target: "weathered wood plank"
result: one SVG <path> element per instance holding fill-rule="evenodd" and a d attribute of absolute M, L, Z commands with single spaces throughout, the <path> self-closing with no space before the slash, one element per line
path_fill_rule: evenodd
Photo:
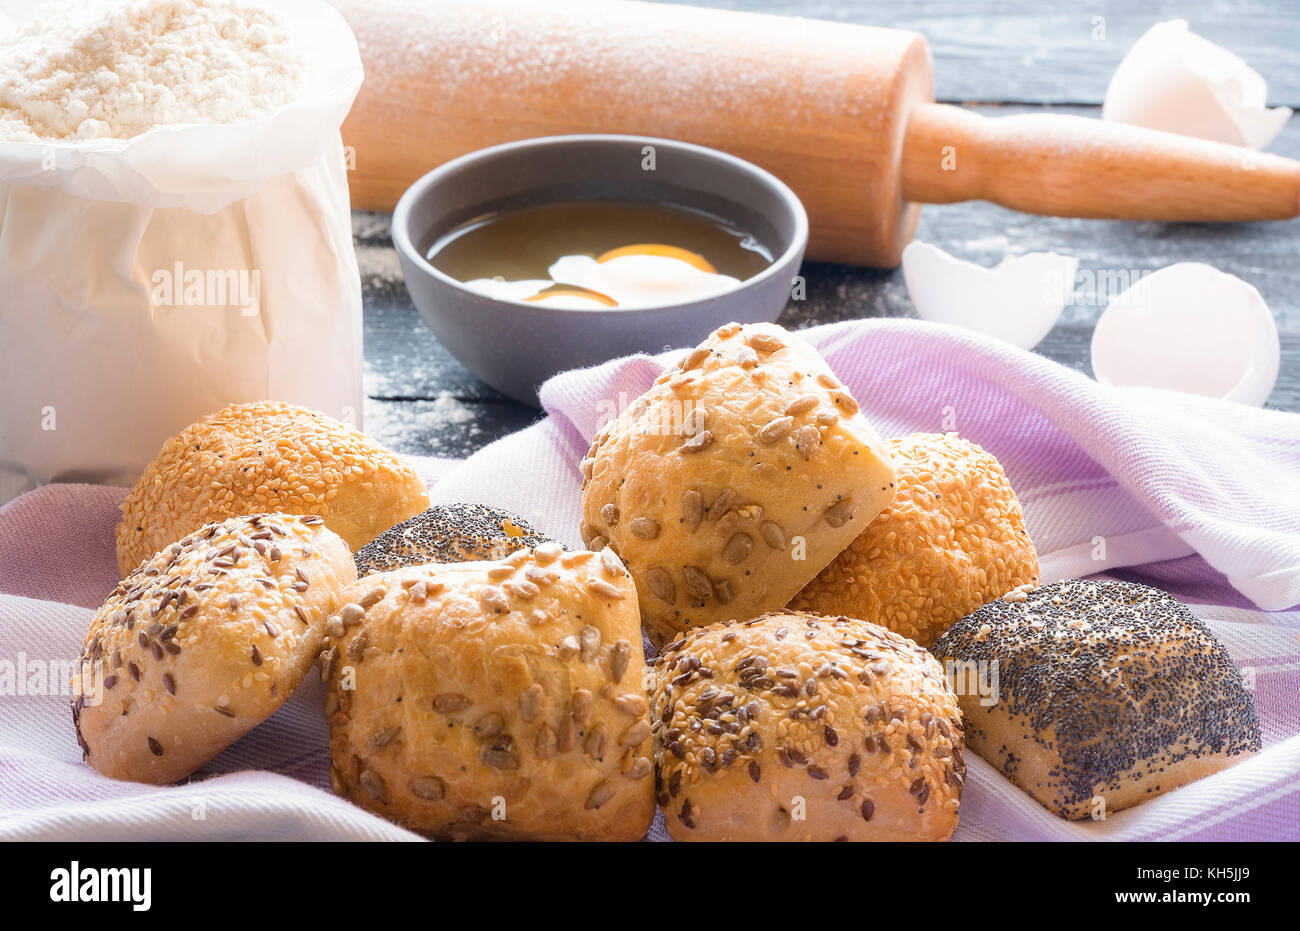
<path fill-rule="evenodd" d="M 394 400 L 366 398 L 364 411 L 366 431 L 388 447 L 404 454 L 434 456 L 446 458 L 465 458 L 492 441 L 528 426 L 542 417 L 540 412 L 508 400 L 462 402 L 450 391 L 434 400 Z"/>
<path fill-rule="evenodd" d="M 747 10 L 915 30 L 927 36 L 934 54 L 937 98 L 950 101 L 1061 103 L 1100 104 L 1111 74 L 1133 42 L 1154 23 L 1175 18 L 1187 19 L 1195 32 L 1235 52 L 1268 80 L 1271 105 L 1300 105 L 1300 69 L 1295 68 L 1295 50 L 1300 47 L 1300 21 L 1294 3 L 1287 0 L 1185 0 L 1176 4 L 1105 0 L 1085 4 L 1036 0 L 666 0 L 696 5 Z"/>

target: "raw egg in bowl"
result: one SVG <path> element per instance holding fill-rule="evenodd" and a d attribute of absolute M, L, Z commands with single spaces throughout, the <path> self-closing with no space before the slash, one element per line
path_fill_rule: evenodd
<path fill-rule="evenodd" d="M 399 201 L 393 219 L 393 238 L 413 302 L 442 344 L 476 376 L 514 399 L 536 405 L 539 385 L 557 372 L 639 352 L 651 353 L 693 345 L 724 322 L 774 321 L 787 304 L 807 239 L 807 217 L 794 192 L 767 171 L 722 152 L 671 140 L 629 136 L 577 135 L 528 140 L 487 148 L 444 164 L 417 181 Z"/>

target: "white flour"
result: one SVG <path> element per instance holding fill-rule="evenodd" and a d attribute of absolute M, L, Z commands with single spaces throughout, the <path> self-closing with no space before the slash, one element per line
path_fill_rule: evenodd
<path fill-rule="evenodd" d="M 0 142 L 108 138 L 129 139 L 157 126 L 202 123 L 230 123 L 266 115 L 290 102 L 303 79 L 306 64 L 293 48 L 279 16 L 256 7 L 223 0 L 82 0 L 42 6 L 7 35 L 0 30 Z"/>
<path fill-rule="evenodd" d="M 428 413 L 431 420 L 440 425 L 456 425 L 468 423 L 474 419 L 474 412 L 467 406 L 461 402 L 448 390 L 442 390 L 433 402 L 431 409 Z M 478 432 L 476 427 L 472 432 Z"/>
<path fill-rule="evenodd" d="M 83 2 L 78 13 L 40 13 L 16 29 L 0 24 L 0 368 L 7 375 L 0 396 L 0 504 L 8 496 L 49 481 L 91 481 L 130 486 L 169 435 L 230 402 L 266 398 L 292 402 L 362 424 L 361 285 L 353 245 L 341 124 L 363 80 L 361 61 L 347 22 L 323 0 L 209 0 L 123 0 L 88 11 Z"/>

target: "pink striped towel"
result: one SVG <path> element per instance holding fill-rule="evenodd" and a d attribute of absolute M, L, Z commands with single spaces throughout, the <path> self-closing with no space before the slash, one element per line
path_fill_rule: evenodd
<path fill-rule="evenodd" d="M 1099 822 L 1068 823 L 1053 816 L 972 753 L 956 839 L 1093 839 L 1298 840 L 1300 832 L 1300 416 L 1157 391 L 1107 388 L 1050 361 L 970 333 L 911 320 L 874 320 L 811 329 L 802 334 L 819 348 L 884 435 L 954 430 L 999 456 L 1022 500 L 1047 580 L 1099 574 L 1156 585 L 1188 603 L 1220 638 L 1239 665 L 1252 671 L 1265 749 L 1249 761 Z M 0 509 L 0 742 L 0 838 L 411 838 L 408 834 L 330 796 L 325 782 L 326 748 L 319 687 L 307 686 L 278 713 L 183 787 L 155 788 L 106 781 L 80 763 L 64 695 L 5 692 L 4 664 L 36 659 L 37 667 L 76 656 L 91 610 L 116 582 L 112 535 L 120 489 L 51 485 Z M 659 358 L 633 357 L 555 377 L 541 391 L 548 419 L 495 443 L 440 476 L 430 491 L 436 502 L 479 501 L 513 509 L 565 544 L 578 545 L 578 462 L 603 417 L 644 391 L 676 354 Z"/>

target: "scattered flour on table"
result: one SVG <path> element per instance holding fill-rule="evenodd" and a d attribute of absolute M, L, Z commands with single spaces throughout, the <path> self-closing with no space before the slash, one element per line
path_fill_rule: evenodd
<path fill-rule="evenodd" d="M 443 389 L 433 401 L 430 408 L 418 416 L 421 424 L 428 427 L 437 427 L 466 424 L 476 419 L 474 411 L 455 397 L 451 391 Z M 478 432 L 477 426 L 471 428 L 471 432 Z"/>
<path fill-rule="evenodd" d="M 105 138 L 128 139 L 161 125 L 234 122 L 266 116 L 290 102 L 305 78 L 305 61 L 292 45 L 282 19 L 271 11 L 229 0 L 66 0 L 41 6 L 10 30 L 0 29 L 0 141 L 83 140 Z"/>
<path fill-rule="evenodd" d="M 358 240 L 385 240 L 389 237 L 391 224 L 391 214 L 358 210 L 354 210 L 352 214 L 352 225 L 354 238 Z"/>
<path fill-rule="evenodd" d="M 363 280 L 379 286 L 401 286 L 403 279 L 399 258 L 394 247 L 386 244 L 380 245 L 356 243 L 354 247 L 357 255 L 359 271 Z"/>

